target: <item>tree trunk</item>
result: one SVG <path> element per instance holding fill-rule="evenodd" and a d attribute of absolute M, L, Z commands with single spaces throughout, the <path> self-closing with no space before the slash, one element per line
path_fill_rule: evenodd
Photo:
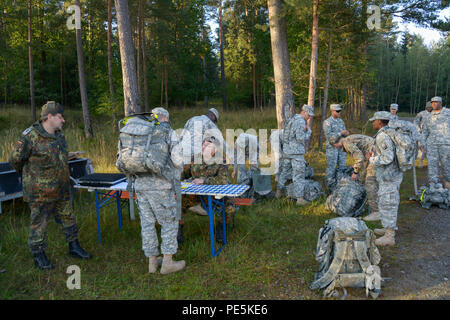
<path fill-rule="evenodd" d="M 28 3 L 28 49 L 29 71 L 29 76 L 30 98 L 30 104 L 33 121 L 36 121 L 35 94 L 34 96 L 34 70 L 33 66 L 32 45 L 32 0 L 29 0 Z"/>
<path fill-rule="evenodd" d="M 139 113 L 141 109 L 139 104 L 137 86 L 136 66 L 134 56 L 134 48 L 132 39 L 128 5 L 128 0 L 115 0 L 115 4 L 117 20 L 121 61 L 123 82 L 124 104 L 124 111 L 126 116 L 129 116 L 130 114 Z"/>
<path fill-rule="evenodd" d="M 84 66 L 84 58 L 83 53 L 82 42 L 81 29 L 76 29 L 76 39 L 77 51 L 79 80 L 81 99 L 83 113 L 84 123 L 84 129 L 86 138 L 93 138 L 93 133 L 91 125 L 89 111 L 86 84 Z M 75 0 L 75 5 L 81 8 L 80 4 L 80 0 Z"/>
<path fill-rule="evenodd" d="M 270 31 L 272 54 L 274 72 L 276 109 L 278 128 L 282 129 L 288 119 L 294 115 L 295 111 L 291 80 L 289 55 L 286 30 L 286 23 L 284 18 L 282 15 L 282 7 L 284 3 L 282 0 L 268 0 L 268 7 Z"/>
<path fill-rule="evenodd" d="M 137 27 L 136 25 L 137 33 L 136 45 L 137 53 L 137 76 L 139 104 L 142 105 L 143 100 L 142 85 L 142 25 L 142 0 L 138 0 L 138 8 Z"/>
<path fill-rule="evenodd" d="M 222 12 L 222 0 L 219 0 L 219 34 L 220 56 L 220 67 L 221 73 L 222 95 L 222 104 L 224 112 L 227 108 L 226 89 L 225 69 L 224 68 L 224 51 L 223 44 L 224 40 L 223 35 L 223 24 L 222 19 L 223 21 Z"/>
<path fill-rule="evenodd" d="M 113 128 L 116 133 L 118 131 L 117 120 L 117 114 L 115 108 L 114 97 L 115 95 L 113 79 L 112 53 L 112 0 L 108 0 L 108 18 L 107 41 L 107 57 L 109 86 L 110 96 L 109 100 L 111 111 L 112 109 Z"/>
<path fill-rule="evenodd" d="M 312 47 L 311 56 L 310 71 L 309 82 L 308 101 L 308 105 L 314 108 L 315 93 L 316 85 L 317 66 L 318 56 L 318 39 L 319 35 L 318 24 L 319 17 L 318 16 L 318 8 L 319 0 L 313 0 L 313 15 L 312 38 Z"/>
<path fill-rule="evenodd" d="M 322 151 L 322 145 L 324 138 L 324 134 L 322 128 L 323 127 L 323 123 L 326 119 L 327 111 L 328 95 L 330 76 L 330 70 L 332 51 L 332 33 L 330 30 L 328 49 L 327 63 L 326 72 L 326 76 L 324 90 L 324 95 L 322 107 L 321 124 L 318 146 L 320 151 Z"/>
<path fill-rule="evenodd" d="M 147 75 L 146 54 L 146 44 L 145 31 L 143 28 L 142 35 L 142 44 L 143 42 L 142 50 L 143 70 L 144 93 L 144 108 L 145 112 L 150 112 L 149 99 L 149 95 L 148 82 Z"/>

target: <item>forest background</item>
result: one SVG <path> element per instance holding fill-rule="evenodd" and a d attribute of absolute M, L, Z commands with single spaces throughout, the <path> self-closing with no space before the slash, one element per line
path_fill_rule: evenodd
<path fill-rule="evenodd" d="M 390 103 L 398 103 L 402 112 L 416 113 L 424 108 L 425 104 L 432 96 L 439 95 L 447 102 L 450 70 L 450 43 L 448 39 L 449 19 L 438 20 L 439 13 L 449 6 L 448 1 L 399 0 L 356 1 L 352 0 L 316 0 L 312 1 L 290 0 L 178 0 L 135 0 L 128 3 L 137 79 L 138 103 L 141 111 L 148 111 L 159 105 L 172 108 L 206 107 L 217 106 L 223 111 L 250 108 L 258 110 L 275 107 L 275 83 L 268 6 L 278 5 L 284 22 L 290 69 L 292 94 L 296 106 L 306 103 L 313 104 L 323 115 L 330 103 L 342 103 L 346 108 L 345 117 L 349 120 L 367 120 L 366 109 L 387 110 Z M 91 115 L 109 114 L 115 119 L 125 113 L 120 48 L 114 0 L 88 0 L 69 2 L 50 0 L 0 0 L 0 105 L 30 105 L 35 120 L 37 109 L 48 100 L 55 100 L 70 108 L 80 109 L 83 103 L 85 133 L 88 137 L 93 134 L 89 119 Z M 443 36 L 439 42 L 427 46 L 420 36 L 398 30 L 398 20 L 441 31 Z M 75 3 L 80 7 L 81 29 L 75 31 L 68 28 L 72 14 L 68 8 Z M 313 61 L 317 61 L 313 82 L 311 78 Z M 318 51 L 310 53 L 315 39 Z"/>

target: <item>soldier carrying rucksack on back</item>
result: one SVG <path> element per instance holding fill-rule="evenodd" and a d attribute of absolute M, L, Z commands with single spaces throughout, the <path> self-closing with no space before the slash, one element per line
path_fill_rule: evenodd
<path fill-rule="evenodd" d="M 177 252 L 178 244 L 177 239 L 178 227 L 181 211 L 177 202 L 180 198 L 180 193 L 175 200 L 175 194 L 180 186 L 180 178 L 182 167 L 181 163 L 173 161 L 174 150 L 178 145 L 178 139 L 169 122 L 169 112 L 163 108 L 156 108 L 151 111 L 156 119 L 147 119 L 137 116 L 126 119 L 126 126 L 122 128 L 119 138 L 119 151 L 116 166 L 123 172 L 134 177 L 134 189 L 136 193 L 141 224 L 142 246 L 145 256 L 149 258 L 149 273 L 155 273 L 161 262 L 158 238 L 155 226 L 155 221 L 161 225 L 161 251 L 163 255 L 160 273 L 165 274 L 178 271 L 185 267 L 185 260 L 175 261 L 171 257 Z"/>
<path fill-rule="evenodd" d="M 375 137 L 374 151 L 370 152 L 369 164 L 373 164 L 375 166 L 377 182 L 379 186 L 378 193 L 378 204 L 381 221 L 383 228 L 374 230 L 375 234 L 384 236 L 377 239 L 375 245 L 395 245 L 395 232 L 397 229 L 397 217 L 400 198 L 399 190 L 403 177 L 403 173 L 400 169 L 396 153 L 396 147 L 391 137 L 387 132 L 389 123 L 391 116 L 387 111 L 381 111 L 375 113 L 371 119 L 374 129 L 378 131 Z"/>

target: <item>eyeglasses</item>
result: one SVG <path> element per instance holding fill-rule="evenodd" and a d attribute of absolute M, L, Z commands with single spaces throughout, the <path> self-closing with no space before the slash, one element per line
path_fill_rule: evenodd
<path fill-rule="evenodd" d="M 340 113 L 342 111 L 340 110 L 334 110 L 338 113 Z"/>

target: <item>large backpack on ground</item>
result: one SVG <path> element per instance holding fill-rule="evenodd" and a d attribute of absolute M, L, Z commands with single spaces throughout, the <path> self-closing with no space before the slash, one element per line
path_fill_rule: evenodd
<path fill-rule="evenodd" d="M 323 195 L 324 195 L 321 184 L 317 181 L 310 179 L 306 179 L 307 182 L 306 182 L 303 195 L 302 195 L 298 193 L 294 183 L 289 184 L 286 188 L 286 196 L 294 200 L 302 196 L 307 201 L 314 201 L 316 200 Z"/>
<path fill-rule="evenodd" d="M 336 187 L 333 191 L 328 197 L 325 203 L 325 207 L 332 212 L 340 216 L 349 217 L 356 217 L 362 214 L 364 210 L 367 199 L 366 191 L 364 187 L 360 182 L 352 180 L 351 177 L 343 177 L 339 182 Z"/>
<path fill-rule="evenodd" d="M 124 125 L 120 130 L 116 163 L 116 167 L 124 174 L 131 175 L 141 173 L 150 173 L 161 174 L 167 166 L 169 158 L 169 148 L 168 139 L 170 139 L 170 124 L 166 122 L 159 123 L 156 118 L 143 116 L 139 115 L 130 117 L 120 121 Z"/>
<path fill-rule="evenodd" d="M 442 184 L 436 183 L 430 183 L 430 186 L 422 186 L 419 190 L 418 194 L 416 195 L 416 199 L 420 202 L 421 206 L 427 209 L 430 209 L 432 205 L 435 205 L 442 209 L 450 209 L 450 190 L 443 188 Z"/>
<path fill-rule="evenodd" d="M 336 289 L 340 287 L 344 290 L 344 299 L 346 295 L 346 287 L 366 288 L 366 297 L 370 294 L 372 298 L 377 298 L 381 290 L 381 278 L 380 269 L 378 265 L 381 259 L 380 254 L 375 244 L 375 237 L 373 231 L 367 228 L 364 222 L 358 219 L 349 217 L 341 217 L 327 220 L 319 232 L 316 253 L 316 259 L 319 264 L 319 268 L 310 287 L 312 289 L 324 289 L 324 297 L 338 297 L 338 293 Z"/>
<path fill-rule="evenodd" d="M 388 127 L 384 131 L 391 139 L 395 145 L 396 153 L 396 157 L 400 170 L 404 172 L 413 168 L 416 156 L 416 146 L 417 140 L 414 136 L 413 128 L 410 126 L 414 126 L 413 124 L 406 121 L 398 120 L 390 121 Z"/>

